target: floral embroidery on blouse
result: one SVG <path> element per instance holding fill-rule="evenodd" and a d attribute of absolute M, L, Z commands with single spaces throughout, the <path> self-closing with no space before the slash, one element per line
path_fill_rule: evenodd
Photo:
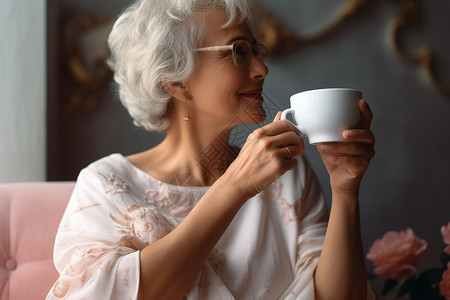
<path fill-rule="evenodd" d="M 285 199 L 281 197 L 282 185 L 280 182 L 274 182 L 268 189 L 264 191 L 264 195 L 265 193 L 270 200 L 271 198 L 274 203 L 281 206 L 281 218 L 283 218 L 287 224 L 293 221 L 297 220 L 297 207 L 300 199 L 293 204 L 290 203 Z"/>
<path fill-rule="evenodd" d="M 79 207 L 72 213 L 75 214 L 84 210 L 92 207 L 101 205 L 101 203 L 95 203 L 93 204 L 81 207 Z"/>
<path fill-rule="evenodd" d="M 184 217 L 191 211 L 195 204 L 195 201 L 192 193 L 185 195 L 180 192 L 172 190 L 165 184 L 155 181 L 152 183 L 156 183 L 158 187 L 156 188 L 150 188 L 145 190 L 145 199 L 147 204 L 154 206 L 162 210 L 175 217 L 180 218 Z"/>
<path fill-rule="evenodd" d="M 213 270 L 217 271 L 224 265 L 226 260 L 224 254 L 217 248 L 215 246 L 207 258 L 208 261 L 213 269 Z"/>
<path fill-rule="evenodd" d="M 61 277 L 56 282 L 52 290 L 53 295 L 57 298 L 63 298 L 70 292 L 71 286 L 72 285 L 70 280 L 67 280 Z"/>
<path fill-rule="evenodd" d="M 282 198 L 279 198 L 276 202 L 282 206 L 281 213 L 281 217 L 284 218 L 286 224 L 296 220 L 297 218 L 296 210 L 296 206 L 297 202 L 293 204 L 290 204 L 289 202 Z"/>
<path fill-rule="evenodd" d="M 77 248 L 73 256 L 80 258 L 76 263 L 69 265 L 65 268 L 63 273 L 56 283 L 52 291 L 53 295 L 57 298 L 63 298 L 70 294 L 72 290 L 72 281 L 64 278 L 67 277 L 72 278 L 77 277 L 82 286 L 83 285 L 96 274 L 101 267 L 107 268 L 116 261 L 110 258 L 111 254 L 117 257 L 120 257 L 139 249 L 139 241 L 137 245 L 132 237 L 123 237 L 115 244 L 117 245 L 111 248 L 106 247 L 104 248 L 91 248 L 85 249 Z M 122 279 L 126 282 L 127 271 Z"/>
<path fill-rule="evenodd" d="M 127 206 L 127 208 L 123 208 L 113 205 L 115 212 L 111 212 L 110 215 L 111 219 L 117 224 L 119 234 L 132 235 L 148 243 L 152 243 L 160 239 L 172 231 L 174 227 L 163 215 L 153 208 L 149 207 L 142 207 L 137 204 Z"/>
<path fill-rule="evenodd" d="M 103 177 L 103 178 L 107 181 L 102 183 L 103 188 L 105 193 L 121 194 L 125 193 L 129 193 L 129 188 L 124 179 L 117 175 L 113 173 L 110 173 L 109 177 L 104 176 L 103 174 L 99 173 L 99 175 Z"/>

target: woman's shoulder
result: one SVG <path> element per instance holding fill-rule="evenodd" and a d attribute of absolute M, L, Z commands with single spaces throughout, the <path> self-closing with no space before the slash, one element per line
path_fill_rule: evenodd
<path fill-rule="evenodd" d="M 122 154 L 118 153 L 114 153 L 99 159 L 91 163 L 83 169 L 81 171 L 77 179 L 77 182 L 83 181 L 85 182 L 87 181 L 92 183 L 99 180 L 104 182 L 104 180 L 108 181 L 108 178 L 119 178 L 123 180 L 125 179 L 129 180 L 139 178 L 139 170 L 136 170 L 133 166 Z"/>
<path fill-rule="evenodd" d="M 89 164 L 89 165 L 82 169 L 81 173 L 96 173 L 100 172 L 105 173 L 103 172 L 110 173 L 121 173 L 125 170 L 129 168 L 126 158 L 122 154 L 114 153 L 107 156 L 101 158 Z"/>

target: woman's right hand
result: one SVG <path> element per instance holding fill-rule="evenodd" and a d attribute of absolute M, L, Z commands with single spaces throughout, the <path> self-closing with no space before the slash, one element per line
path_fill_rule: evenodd
<path fill-rule="evenodd" d="M 230 166 L 222 177 L 229 184 L 237 189 L 247 199 L 251 198 L 268 186 L 287 171 L 295 168 L 298 164 L 297 160 L 293 158 L 303 155 L 305 147 L 303 141 L 298 135 L 298 131 L 292 123 L 286 120 L 280 120 L 281 111 L 276 116 L 273 122 L 255 130 L 247 139 L 238 156 Z"/>

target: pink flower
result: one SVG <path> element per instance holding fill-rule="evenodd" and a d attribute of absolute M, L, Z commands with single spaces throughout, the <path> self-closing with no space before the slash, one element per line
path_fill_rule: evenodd
<path fill-rule="evenodd" d="M 443 238 L 444 243 L 448 245 L 445 249 L 444 251 L 448 254 L 450 255 L 450 222 L 446 225 L 448 226 L 443 226 L 441 227 L 441 231 Z"/>
<path fill-rule="evenodd" d="M 441 295 L 443 295 L 444 296 L 446 300 L 450 300 L 450 263 L 448 263 L 447 268 L 447 270 L 443 273 L 442 277 L 442 281 L 440 283 L 439 287 Z"/>
<path fill-rule="evenodd" d="M 388 279 L 399 279 L 411 276 L 416 270 L 415 264 L 417 263 L 420 258 L 427 254 L 427 242 L 416 236 L 412 229 L 407 229 L 406 231 L 396 232 L 392 231 L 388 232 L 380 239 L 376 240 L 371 247 L 367 256 L 368 259 L 372 261 L 375 267 L 374 271 L 375 275 Z"/>

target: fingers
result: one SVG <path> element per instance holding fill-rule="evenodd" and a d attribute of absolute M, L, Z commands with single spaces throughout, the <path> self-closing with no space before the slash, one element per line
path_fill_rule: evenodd
<path fill-rule="evenodd" d="M 275 117 L 274 121 L 260 128 L 256 129 L 253 133 L 257 136 L 272 136 L 280 134 L 284 132 L 291 131 L 297 134 L 298 136 L 299 132 L 298 129 L 290 122 L 287 120 L 282 120 L 276 119 L 279 117 Z"/>
<path fill-rule="evenodd" d="M 276 147 L 284 147 L 288 145 L 300 146 L 303 145 L 303 141 L 295 132 L 289 131 L 288 131 L 272 136 L 268 136 L 267 142 L 273 143 L 272 144 Z"/>
<path fill-rule="evenodd" d="M 293 131 L 287 131 L 276 135 L 263 135 L 260 133 L 255 135 L 255 136 L 251 142 L 254 146 L 253 147 L 254 151 L 266 152 L 271 151 L 275 151 L 278 157 L 283 159 L 288 158 L 300 157 L 304 153 L 305 147 L 303 140 Z"/>
<path fill-rule="evenodd" d="M 358 190 L 361 179 L 366 171 L 372 158 L 375 154 L 374 146 L 375 142 L 375 138 L 370 128 L 373 115 L 368 104 L 364 100 L 360 100 L 358 104 L 361 116 L 361 120 L 356 129 L 345 130 L 342 135 L 347 142 L 343 142 L 323 143 L 316 146 L 318 150 L 330 176 L 330 183 L 333 191 L 346 191 L 346 192 Z"/>
<path fill-rule="evenodd" d="M 361 119 L 360 128 L 365 129 L 369 129 L 373 118 L 373 114 L 367 102 L 362 99 L 361 99 L 358 104 L 361 114 Z"/>
<path fill-rule="evenodd" d="M 273 122 L 255 130 L 247 139 L 238 156 L 229 167 L 223 176 L 235 182 L 237 187 L 247 195 L 253 196 L 281 176 L 287 171 L 296 167 L 298 163 L 297 159 L 291 159 L 302 155 L 304 151 L 304 144 L 302 139 L 298 136 L 297 131 L 293 124 L 286 120 L 280 120 L 281 113 L 278 113 Z"/>
<path fill-rule="evenodd" d="M 352 129 L 348 130 L 343 131 L 343 137 L 349 142 L 359 143 L 363 143 L 368 144 L 373 146 L 375 143 L 375 139 L 374 134 L 370 130 L 364 129 Z"/>
<path fill-rule="evenodd" d="M 269 124 L 257 129 L 248 137 L 247 141 L 244 145 L 243 149 L 249 150 L 255 153 L 267 153 L 271 152 L 278 158 L 283 159 L 289 159 L 301 156 L 304 153 L 305 147 L 303 140 L 299 137 L 297 128 L 290 122 L 286 120 L 280 120 L 281 112 L 278 112 L 273 122 Z"/>
<path fill-rule="evenodd" d="M 282 111 L 278 111 L 278 112 L 274 118 L 273 122 L 266 125 L 260 128 L 256 129 L 253 133 L 257 136 L 272 136 L 283 133 L 283 132 L 290 131 L 296 132 L 297 134 L 299 133 L 297 128 L 290 122 L 286 120 L 281 120 Z"/>
<path fill-rule="evenodd" d="M 279 110 L 275 117 L 273 121 L 273 122 L 277 121 L 281 119 L 282 112 L 280 111 Z"/>
<path fill-rule="evenodd" d="M 371 144 L 355 143 L 325 143 L 324 144 L 320 144 L 317 148 L 320 153 L 323 154 L 336 156 L 363 157 L 371 158 L 375 155 L 375 151 Z"/>
<path fill-rule="evenodd" d="M 278 153 L 279 151 L 279 156 L 284 159 L 293 159 L 302 155 L 303 155 L 304 151 L 304 144 L 300 145 L 289 145 L 284 147 L 280 147 Z"/>
<path fill-rule="evenodd" d="M 373 118 L 373 114 L 369 106 L 365 101 L 361 99 L 358 104 L 361 114 L 361 119 L 358 129 L 351 129 L 343 131 L 343 137 L 349 142 L 364 143 L 372 145 L 376 144 L 375 143 L 375 139 L 374 135 L 370 130 L 370 126 Z"/>

